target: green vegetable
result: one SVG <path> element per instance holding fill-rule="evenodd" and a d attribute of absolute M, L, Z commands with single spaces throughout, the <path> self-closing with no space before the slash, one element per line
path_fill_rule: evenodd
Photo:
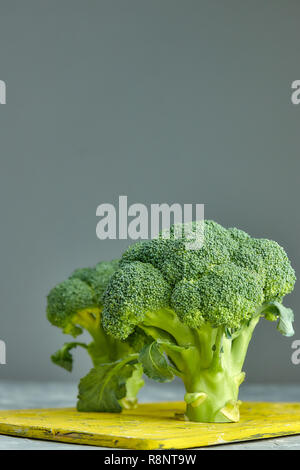
<path fill-rule="evenodd" d="M 151 378 L 160 382 L 170 381 L 176 375 L 182 379 L 186 389 L 186 415 L 189 420 L 201 422 L 234 422 L 239 420 L 239 407 L 238 392 L 245 375 L 242 368 L 252 334 L 260 318 L 264 316 L 269 320 L 278 320 L 277 328 L 285 337 L 293 334 L 293 315 L 291 310 L 284 307 L 281 302 L 284 296 L 292 291 L 296 280 L 294 271 L 284 250 L 274 241 L 252 238 L 244 232 L 235 228 L 227 229 L 212 221 L 205 221 L 203 248 L 196 250 L 188 250 L 184 238 L 176 238 L 178 226 L 171 228 L 171 236 L 168 240 L 162 236 L 154 240 L 136 243 L 126 250 L 119 263 L 119 269 L 112 274 L 103 296 L 102 324 L 105 332 L 115 339 L 124 340 L 135 332 L 143 331 L 149 337 L 135 362 L 142 364 L 145 373 Z M 196 233 L 197 223 L 193 222 L 190 228 Z M 122 374 L 122 365 L 118 365 L 118 374 Z M 178 229 L 184 231 L 184 226 Z"/>
<path fill-rule="evenodd" d="M 119 411 L 124 407 L 136 406 L 138 392 L 144 383 L 142 379 L 143 370 L 140 364 L 126 368 L 126 373 L 122 371 L 124 379 L 121 388 L 120 379 L 114 381 L 109 380 L 104 392 L 98 396 L 94 396 L 97 392 L 97 387 L 101 385 L 102 377 L 112 368 L 112 364 L 118 363 L 142 348 L 144 344 L 145 335 L 141 332 L 131 335 L 126 341 L 112 338 L 105 333 L 101 324 L 101 314 L 103 307 L 103 296 L 107 285 L 112 275 L 118 268 L 118 261 L 98 263 L 94 268 L 78 269 L 66 280 L 54 287 L 50 292 L 47 299 L 47 315 L 50 322 L 54 325 L 62 329 L 63 333 L 76 337 L 86 330 L 93 340 L 88 344 L 75 342 L 65 343 L 61 349 L 51 356 L 52 361 L 56 364 L 71 372 L 73 367 L 73 358 L 70 350 L 80 346 L 87 350 L 92 361 L 94 368 L 80 383 L 78 409 L 93 411 Z M 114 395 L 114 387 L 119 387 L 118 393 Z M 111 392 L 112 396 L 109 402 L 107 396 Z"/>
<path fill-rule="evenodd" d="M 84 411 L 86 412 L 93 411 L 120 412 L 122 409 L 121 404 L 123 399 L 126 398 L 126 383 L 137 370 L 133 360 L 135 356 L 133 355 L 108 364 L 99 364 L 89 372 L 89 374 L 80 381 L 78 401 L 77 407 L 78 411 Z"/>

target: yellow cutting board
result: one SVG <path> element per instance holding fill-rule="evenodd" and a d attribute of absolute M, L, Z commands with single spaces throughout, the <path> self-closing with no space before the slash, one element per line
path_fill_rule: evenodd
<path fill-rule="evenodd" d="M 300 403 L 266 403 L 250 402 L 241 404 L 241 418 L 239 423 L 207 424 L 189 422 L 179 419 L 184 412 L 185 406 L 184 402 L 170 402 L 168 403 L 158 403 L 140 404 L 136 409 L 124 411 L 120 414 L 110 413 L 80 413 L 71 408 L 61 409 L 47 409 L 4 411 L 0 411 L 0 434 L 98 446 L 131 449 L 178 449 L 198 447 L 296 434 L 300 434 Z"/>

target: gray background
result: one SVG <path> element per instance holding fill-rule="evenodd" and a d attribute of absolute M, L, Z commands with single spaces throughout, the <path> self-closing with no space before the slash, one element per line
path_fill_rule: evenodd
<path fill-rule="evenodd" d="M 0 336 L 7 344 L 7 365 L 0 366 L 0 378 L 20 379 L 69 380 L 85 373 L 89 361 L 81 356 L 73 376 L 51 364 L 48 358 L 67 338 L 45 320 L 45 297 L 50 288 L 77 267 L 91 265 L 100 260 L 119 256 L 128 241 L 99 241 L 95 234 L 97 205 L 104 202 L 116 203 L 119 193 L 128 195 L 130 203 L 206 203 L 206 216 L 228 226 L 236 225 L 255 236 L 274 238 L 286 248 L 298 272 L 300 261 L 298 245 L 299 229 L 298 201 L 299 193 L 299 142 L 300 108 L 291 104 L 291 82 L 300 78 L 299 64 L 300 42 L 299 20 L 300 4 L 296 1 L 133 0 L 25 0 L 0 0 L 0 78 L 7 83 L 7 105 L 0 107 L 0 205 L 1 209 L 0 316 Z M 261 322 L 252 341 L 245 367 L 249 381 L 300 382 L 300 366 L 291 365 L 292 340 L 281 337 L 272 324 Z M 296 312 L 296 339 L 300 339 L 299 288 L 285 300 Z"/>

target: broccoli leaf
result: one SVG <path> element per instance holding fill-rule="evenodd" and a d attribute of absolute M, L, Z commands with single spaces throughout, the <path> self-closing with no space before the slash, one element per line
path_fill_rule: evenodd
<path fill-rule="evenodd" d="M 289 337 L 294 335 L 294 331 L 292 323 L 293 323 L 294 319 L 294 315 L 292 309 L 284 307 L 283 305 L 279 304 L 279 321 L 277 327 L 278 331 L 285 336 Z"/>
<path fill-rule="evenodd" d="M 88 412 L 92 411 L 109 412 L 120 412 L 122 409 L 118 401 L 126 396 L 126 381 L 134 374 L 136 361 L 130 355 L 127 358 L 109 363 L 100 364 L 91 370 L 79 383 L 79 392 L 77 406 L 78 411 L 83 411 Z"/>
<path fill-rule="evenodd" d="M 72 371 L 73 367 L 73 357 L 70 351 L 78 346 L 80 346 L 86 349 L 87 347 L 88 346 L 84 343 L 73 342 L 69 343 L 65 343 L 61 349 L 54 353 L 51 357 L 52 362 L 57 365 L 65 369 L 70 372 Z"/>
<path fill-rule="evenodd" d="M 262 312 L 267 320 L 274 321 L 278 318 L 279 320 L 277 326 L 278 331 L 285 336 L 289 337 L 294 335 L 294 330 L 292 324 L 294 320 L 294 315 L 292 309 L 288 308 L 284 306 L 280 303 L 276 301 L 266 303 Z"/>
<path fill-rule="evenodd" d="M 150 344 L 144 347 L 141 351 L 139 356 L 139 360 L 143 367 L 145 374 L 150 378 L 156 381 L 161 382 L 167 382 L 173 380 L 174 376 L 173 369 L 168 363 L 163 353 L 160 345 L 158 341 L 155 341 Z"/>

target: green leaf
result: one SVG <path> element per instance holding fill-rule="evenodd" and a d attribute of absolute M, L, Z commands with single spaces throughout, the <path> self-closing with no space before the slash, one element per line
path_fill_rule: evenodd
<path fill-rule="evenodd" d="M 281 305 L 279 317 L 279 321 L 277 327 L 278 331 L 285 336 L 289 337 L 294 335 L 294 331 L 292 323 L 293 323 L 294 319 L 294 315 L 292 309 L 284 307 L 285 306 Z"/>
<path fill-rule="evenodd" d="M 80 346 L 86 349 L 87 345 L 83 343 L 73 342 L 69 343 L 65 343 L 62 348 L 52 355 L 51 358 L 52 362 L 57 365 L 65 369 L 70 372 L 72 371 L 73 367 L 73 357 L 70 351 L 78 346 Z"/>
<path fill-rule="evenodd" d="M 171 367 L 168 363 L 161 348 L 161 346 L 156 340 L 150 344 L 144 347 L 141 351 L 139 357 L 139 362 L 142 364 L 144 372 L 148 377 L 156 381 L 161 382 L 167 382 L 173 380 L 174 374 Z"/>
<path fill-rule="evenodd" d="M 285 336 L 289 337 L 294 335 L 294 330 L 292 324 L 294 320 L 294 315 L 292 309 L 288 308 L 284 306 L 280 303 L 276 301 L 268 303 L 264 305 L 262 312 L 266 319 L 270 321 L 275 321 L 278 317 L 278 322 L 277 327 L 278 331 Z"/>
<path fill-rule="evenodd" d="M 109 363 L 99 364 L 88 373 L 79 383 L 79 392 L 77 406 L 78 411 L 82 411 L 89 412 L 93 411 L 102 412 L 119 412 L 123 409 L 118 402 L 126 396 L 126 382 L 132 376 L 137 357 L 133 361 L 132 355 L 124 359 Z"/>

